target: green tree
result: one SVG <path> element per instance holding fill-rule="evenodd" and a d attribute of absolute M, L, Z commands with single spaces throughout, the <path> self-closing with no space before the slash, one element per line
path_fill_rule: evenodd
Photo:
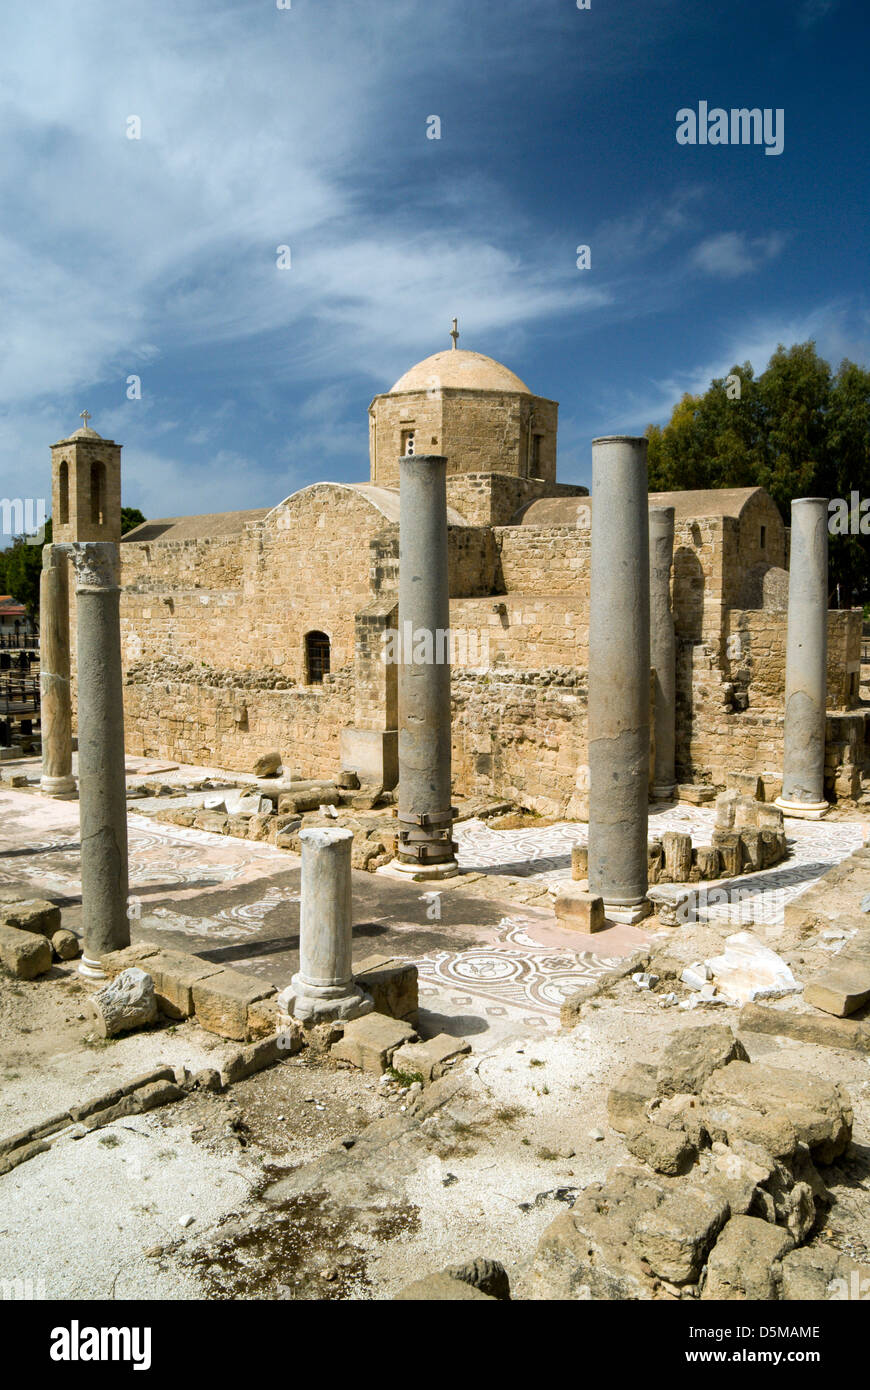
<path fill-rule="evenodd" d="M 26 607 L 29 616 L 35 618 L 39 610 L 39 578 L 42 565 L 42 544 L 28 543 L 24 537 L 15 537 L 11 545 L 0 552 L 0 592 L 9 594 Z M 124 535 L 147 519 L 138 508 L 122 508 L 121 519 L 121 530 Z M 50 517 L 46 523 L 43 545 L 52 542 L 52 521 Z"/>
<path fill-rule="evenodd" d="M 650 487 L 653 491 L 762 485 L 772 496 L 788 525 L 792 498 L 809 496 L 870 498 L 870 372 L 846 359 L 835 374 L 811 342 L 776 349 L 763 373 L 756 378 L 750 363 L 734 367 L 729 378 L 715 379 L 703 395 L 682 397 L 665 428 L 648 427 Z M 863 601 L 870 588 L 870 536 L 831 535 L 830 553 L 832 588 L 844 605 Z M 733 383 L 739 377 L 741 394 L 736 399 Z"/>

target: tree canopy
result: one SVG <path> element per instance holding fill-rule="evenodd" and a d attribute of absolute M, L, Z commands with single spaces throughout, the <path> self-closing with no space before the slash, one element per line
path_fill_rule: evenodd
<path fill-rule="evenodd" d="M 860 506 L 852 508 L 853 494 L 870 505 L 870 371 L 844 359 L 835 373 L 810 342 L 777 348 L 764 371 L 757 378 L 750 362 L 734 366 L 729 376 L 713 380 L 703 396 L 683 395 L 666 427 L 648 426 L 650 490 L 654 491 L 761 486 L 769 492 L 789 525 L 791 499 L 810 496 L 844 499 L 857 520 Z M 844 606 L 864 602 L 870 589 L 870 514 L 864 531 L 830 535 L 830 566 L 833 600 Z"/>
<path fill-rule="evenodd" d="M 46 522 L 44 539 L 41 545 L 32 543 L 22 536 L 16 537 L 10 546 L 0 552 L 0 593 L 9 594 L 25 606 L 30 617 L 35 618 L 39 609 L 39 577 L 42 564 L 42 545 L 52 543 L 52 522 L 50 517 Z M 146 520 L 142 512 L 136 508 L 124 507 L 121 512 L 121 531 L 125 534 Z"/>

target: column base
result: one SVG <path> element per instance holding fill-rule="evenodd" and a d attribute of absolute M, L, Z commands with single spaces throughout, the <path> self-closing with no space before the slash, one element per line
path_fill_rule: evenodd
<path fill-rule="evenodd" d="M 363 1016 L 374 1009 L 374 1001 L 370 996 L 352 982 L 335 986 L 315 986 L 296 975 L 291 980 L 290 986 L 279 994 L 276 1002 L 279 1010 L 310 1026 L 323 1022 L 346 1021 Z"/>
<path fill-rule="evenodd" d="M 394 859 L 387 864 L 380 866 L 375 872 L 385 876 L 405 880 L 424 882 L 453 877 L 461 872 L 459 865 L 455 860 L 446 861 L 442 863 L 425 866 Z"/>
<path fill-rule="evenodd" d="M 98 960 L 93 960 L 83 955 L 79 963 L 78 973 L 87 979 L 98 980 L 106 980 L 109 978 Z"/>
<path fill-rule="evenodd" d="M 652 792 L 652 799 L 655 801 L 667 801 L 676 800 L 676 783 L 664 785 L 654 785 Z"/>
<path fill-rule="evenodd" d="M 783 811 L 784 816 L 812 820 L 821 820 L 830 809 L 830 803 L 825 801 L 815 802 L 796 802 L 790 801 L 780 796 L 776 798 L 773 804 Z"/>
<path fill-rule="evenodd" d="M 629 905 L 623 904 L 611 904 L 604 900 L 604 914 L 606 919 L 621 924 L 632 925 L 642 920 L 651 914 L 653 910 L 652 903 L 645 898 L 638 903 Z"/>
<path fill-rule="evenodd" d="M 76 799 L 78 794 L 77 786 L 74 776 L 52 777 L 43 775 L 40 780 L 40 790 L 42 794 L 57 799 Z"/>

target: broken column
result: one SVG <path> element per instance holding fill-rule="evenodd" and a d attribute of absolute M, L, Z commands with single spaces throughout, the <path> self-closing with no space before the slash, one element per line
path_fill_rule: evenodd
<path fill-rule="evenodd" d="M 118 545 L 112 542 L 74 542 L 70 547 L 76 578 L 77 633 L 79 791 L 81 839 L 81 865 L 84 941 L 80 972 L 93 978 L 105 977 L 99 961 L 103 955 L 129 945 L 128 894 L 128 862 L 124 728 L 120 625 L 120 558 Z"/>
<path fill-rule="evenodd" d="M 52 797 L 70 799 L 76 795 L 76 784 L 72 772 L 72 724 L 71 720 L 68 552 L 65 546 L 46 545 L 43 549 L 43 566 L 40 577 L 40 665 L 42 765 L 41 790 Z"/>
<path fill-rule="evenodd" d="M 352 975 L 352 916 L 351 865 L 352 831 L 344 828 L 310 828 L 300 831 L 301 855 L 300 965 L 289 986 L 278 998 L 279 1009 L 308 1024 L 358 1017 L 372 1011 L 372 998 L 354 983 Z"/>
<path fill-rule="evenodd" d="M 674 540 L 674 508 L 649 509 L 650 613 L 650 663 L 654 673 L 655 698 L 654 705 L 654 748 L 653 795 L 656 800 L 670 800 L 675 794 L 675 731 L 676 701 L 675 634 L 670 585 Z"/>
<path fill-rule="evenodd" d="M 829 808 L 824 796 L 824 783 L 827 681 L 828 559 L 828 503 L 826 499 L 806 498 L 792 500 L 787 633 L 783 774 L 782 792 L 775 802 L 786 815 L 818 820 Z"/>
<path fill-rule="evenodd" d="M 590 893 L 603 897 L 607 918 L 622 922 L 635 922 L 649 914 L 647 866 L 650 662 L 649 545 L 646 438 L 618 436 L 593 440 L 593 511 L 591 548 L 588 727 L 590 782 L 588 847 L 589 851 L 588 881 Z"/>
<path fill-rule="evenodd" d="M 446 457 L 419 455 L 400 458 L 400 503 L 398 725 L 399 782 L 397 852 L 394 868 L 431 878 L 451 875 L 457 871 L 452 833 L 450 649 L 447 547 Z"/>

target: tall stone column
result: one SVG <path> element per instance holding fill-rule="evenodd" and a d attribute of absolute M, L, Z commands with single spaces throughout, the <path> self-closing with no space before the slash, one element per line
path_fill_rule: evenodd
<path fill-rule="evenodd" d="M 830 808 L 824 798 L 824 779 L 827 688 L 828 559 L 828 499 L 806 498 L 792 500 L 786 659 L 783 782 L 782 793 L 776 803 L 786 815 L 818 820 Z"/>
<path fill-rule="evenodd" d="M 433 878 L 457 872 L 452 831 L 450 652 L 446 484 L 446 457 L 418 455 L 400 458 L 400 539 L 398 641 L 398 756 L 399 760 L 398 855 L 393 868 Z"/>
<path fill-rule="evenodd" d="M 70 547 L 76 577 L 79 783 L 84 940 L 81 973 L 98 979 L 104 975 L 99 963 L 102 955 L 129 945 L 128 894 L 128 853 L 120 617 L 120 559 L 118 545 L 112 542 L 74 542 Z"/>
<path fill-rule="evenodd" d="M 307 1024 L 358 1017 L 373 1010 L 373 1000 L 354 983 L 352 976 L 352 910 L 351 865 L 352 831 L 344 828 L 311 828 L 300 831 L 301 854 L 300 965 L 289 986 L 278 998 L 278 1007 Z"/>
<path fill-rule="evenodd" d="M 674 541 L 674 508 L 649 509 L 650 613 L 650 661 L 654 674 L 654 747 L 653 797 L 657 800 L 670 800 L 675 794 L 676 645 L 670 586 Z"/>
<path fill-rule="evenodd" d="M 40 577 L 40 665 L 42 764 L 41 791 L 55 798 L 72 799 L 76 793 L 76 784 L 72 772 L 72 735 L 70 679 L 69 587 L 68 582 L 69 560 L 66 546 L 46 545 L 43 549 L 43 567 Z"/>
<path fill-rule="evenodd" d="M 619 436 L 593 440 L 592 526 L 591 547 L 588 727 L 590 782 L 588 844 L 588 892 L 603 898 L 607 918 L 622 922 L 635 922 L 648 915 L 647 840 L 648 827 L 650 652 L 649 545 L 646 438 Z"/>

